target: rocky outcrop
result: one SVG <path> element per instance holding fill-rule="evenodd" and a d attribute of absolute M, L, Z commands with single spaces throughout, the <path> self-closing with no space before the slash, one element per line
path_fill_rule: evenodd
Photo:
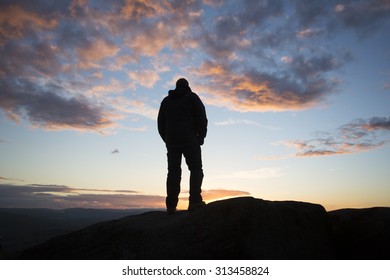
<path fill-rule="evenodd" d="M 40 245 L 26 249 L 18 259 L 165 259 L 281 259 L 287 260 L 294 259 L 390 259 L 390 208 L 348 209 L 334 211 L 327 213 L 321 205 L 290 201 L 267 201 L 250 197 L 240 197 L 211 203 L 193 213 L 180 211 L 174 215 L 168 215 L 162 211 L 154 211 L 97 224 L 50 240 Z"/>
<path fill-rule="evenodd" d="M 0 208 L 0 259 L 11 259 L 20 252 L 27 248 L 44 242 L 56 236 L 66 234 L 100 222 L 123 218 L 128 216 L 143 213 L 151 209 L 92 209 L 76 208 L 62 209 L 24 208 L 15 209 L 9 208 Z"/>
<path fill-rule="evenodd" d="M 117 220 L 97 224 L 69 234 L 55 238 L 38 246 L 28 249 L 21 255 L 19 259 L 201 259 L 329 259 L 334 257 L 332 242 L 332 234 L 327 212 L 321 205 L 291 201 L 277 202 L 267 201 L 250 197 L 242 197 L 211 203 L 193 213 L 182 211 L 170 216 L 160 211 L 150 212 Z"/>
<path fill-rule="evenodd" d="M 380 207 L 373 207 L 375 208 L 363 209 L 345 209 L 329 212 L 332 226 L 333 239 L 336 257 L 342 259 L 390 259 L 390 208 Z"/>

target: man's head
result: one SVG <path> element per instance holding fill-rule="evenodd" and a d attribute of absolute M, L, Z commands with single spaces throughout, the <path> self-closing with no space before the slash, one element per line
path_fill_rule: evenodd
<path fill-rule="evenodd" d="M 181 78 L 177 80 L 176 84 L 176 88 L 188 88 L 189 86 L 189 85 L 188 81 L 184 78 Z"/>

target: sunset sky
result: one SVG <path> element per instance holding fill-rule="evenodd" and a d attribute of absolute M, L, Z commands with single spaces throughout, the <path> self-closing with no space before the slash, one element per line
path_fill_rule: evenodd
<path fill-rule="evenodd" d="M 187 78 L 193 91 L 199 95 L 206 107 L 209 123 L 207 139 L 202 147 L 204 171 L 203 196 L 208 201 L 234 196 L 248 195 L 268 200 L 295 200 L 322 204 L 327 210 L 390 205 L 390 4 L 389 0 L 339 1 L 308 1 L 162 0 L 108 1 L 104 0 L 44 1 L 4 1 L 0 1 L 0 207 L 42 207 L 53 208 L 86 207 L 96 208 L 165 207 L 166 148 L 157 133 L 156 119 L 160 103 L 181 76 Z M 183 161 L 182 199 L 180 207 L 187 207 L 188 185 L 188 171 Z"/>

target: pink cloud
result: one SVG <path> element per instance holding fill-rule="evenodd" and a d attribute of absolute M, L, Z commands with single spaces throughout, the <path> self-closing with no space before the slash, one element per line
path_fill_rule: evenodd
<path fill-rule="evenodd" d="M 325 156 L 351 154 L 367 151 L 378 148 L 390 143 L 389 133 L 390 131 L 390 117 L 374 117 L 367 120 L 359 119 L 342 126 L 333 133 L 324 133 L 318 137 L 313 139 L 307 140 L 285 141 L 283 144 L 296 150 L 295 157 L 302 157 Z"/>
<path fill-rule="evenodd" d="M 121 17 L 129 19 L 135 19 L 139 20 L 143 18 L 150 18 L 155 17 L 159 15 L 163 15 L 171 12 L 171 4 L 167 1 L 140 0 L 125 0 L 123 7 L 121 9 Z"/>
<path fill-rule="evenodd" d="M 94 131 L 115 126 L 115 121 L 140 108 L 132 106 L 117 107 L 115 95 L 125 91 L 131 93 L 138 87 L 154 87 L 162 77 L 161 72 L 174 77 L 179 70 L 193 77 L 194 87 L 208 104 L 243 112 L 250 111 L 262 112 L 271 111 L 303 110 L 322 105 L 330 96 L 338 91 L 337 70 L 351 60 L 351 54 L 345 51 L 328 52 L 323 48 L 313 51 L 290 53 L 286 47 L 297 50 L 308 49 L 311 42 L 343 28 L 356 30 L 360 34 L 369 34 L 388 18 L 389 8 L 385 1 L 360 1 L 337 5 L 317 2 L 305 5 L 298 1 L 288 6 L 282 1 L 246 1 L 238 3 L 217 0 L 199 1 L 153 1 L 149 0 L 123 1 L 92 1 L 80 0 L 68 2 L 58 1 L 45 5 L 39 2 L 20 0 L 18 4 L 0 3 L 0 85 L 5 93 L 0 98 L 0 107 L 11 120 L 28 120 L 32 125 L 50 129 L 73 129 Z M 141 113 L 150 117 L 155 110 L 156 100 L 150 100 Z M 52 104 L 57 110 L 74 104 L 76 113 L 73 118 L 63 109 L 60 114 L 50 108 Z M 121 75 L 134 81 L 111 82 Z M 83 105 L 87 109 L 85 118 L 78 113 Z M 119 108 L 120 114 L 112 113 Z"/>
<path fill-rule="evenodd" d="M 111 208 L 115 209 L 138 208 L 165 208 L 165 198 L 161 196 L 145 195 L 129 190 L 110 190 L 88 189 L 78 189 L 65 186 L 51 185 L 14 185 L 0 184 L 0 204 L 2 207 L 23 208 L 50 208 L 57 209 L 81 207 L 88 208 Z"/>
<path fill-rule="evenodd" d="M 208 103 L 217 106 L 225 106 L 233 110 L 242 111 L 272 111 L 303 110 L 318 105 L 326 95 L 333 90 L 337 84 L 337 81 L 332 81 L 319 77 L 315 77 L 306 81 L 303 85 L 290 77 L 276 77 L 266 73 L 251 69 L 238 72 L 228 64 L 205 61 L 199 69 L 194 69 L 192 74 L 208 81 L 206 83 L 197 85 L 200 90 L 206 94 L 205 98 Z M 305 75 L 311 70 L 300 67 L 295 70 L 299 76 Z M 319 69 L 326 66 L 319 63 L 323 63 L 320 59 L 315 66 Z M 297 63 L 292 61 L 292 67 L 297 67 Z"/>
<path fill-rule="evenodd" d="M 39 15 L 35 13 L 28 11 L 17 5 L 9 5 L 11 6 L 2 7 L 0 10 L 0 45 L 4 44 L 7 40 L 16 38 L 20 38 L 24 36 L 27 31 L 34 30 L 53 29 L 58 25 L 58 21 L 54 18 L 50 19 L 46 19 Z"/>
<path fill-rule="evenodd" d="M 115 56 L 119 52 L 119 47 L 116 45 L 99 38 L 97 38 L 87 46 L 83 48 L 78 48 L 76 52 L 78 53 L 79 59 L 78 66 L 84 69 L 95 68 L 100 68 L 99 64 L 103 59 Z"/>
<path fill-rule="evenodd" d="M 65 186 L 53 185 L 20 185 L 0 184 L 0 204 L 2 207 L 25 208 L 37 208 L 41 207 L 57 209 L 81 207 L 88 208 L 110 208 L 115 209 L 138 208 L 165 208 L 165 196 L 151 195 L 146 195 L 130 190 L 119 190 L 89 189 L 73 188 Z M 247 191 L 232 190 L 214 189 L 216 190 L 204 190 L 203 193 L 204 200 L 209 201 L 230 197 L 239 196 L 245 196 L 250 195 Z M 187 198 L 185 197 L 180 199 L 184 204 Z M 182 195 L 185 196 L 185 191 Z"/>
<path fill-rule="evenodd" d="M 160 78 L 158 72 L 154 70 L 140 70 L 136 71 L 128 72 L 128 76 L 138 84 L 144 87 L 148 88 L 152 88 L 155 84 Z"/>

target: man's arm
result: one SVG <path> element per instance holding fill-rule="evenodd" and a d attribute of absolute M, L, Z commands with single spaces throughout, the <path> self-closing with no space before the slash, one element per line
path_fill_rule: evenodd
<path fill-rule="evenodd" d="M 203 144 L 204 138 L 206 137 L 207 133 L 207 129 L 208 121 L 207 119 L 205 107 L 199 97 L 199 96 L 194 93 L 193 97 L 194 103 L 193 101 L 194 109 L 195 127 L 201 144 Z"/>
<path fill-rule="evenodd" d="M 164 109 L 164 101 L 163 101 L 160 106 L 160 107 L 157 120 L 158 130 L 159 133 L 163 141 L 165 142 L 166 136 L 166 123 Z"/>

